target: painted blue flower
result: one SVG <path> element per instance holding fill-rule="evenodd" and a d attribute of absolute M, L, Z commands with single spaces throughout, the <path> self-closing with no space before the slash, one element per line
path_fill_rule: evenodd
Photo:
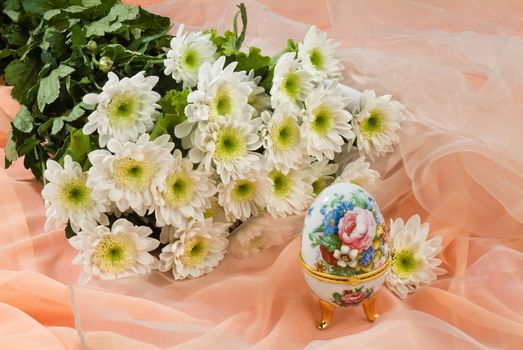
<path fill-rule="evenodd" d="M 371 263 L 374 258 L 375 254 L 375 249 L 371 246 L 361 254 L 360 258 L 359 263 L 361 266 L 367 266 Z"/>
<path fill-rule="evenodd" d="M 334 235 L 338 233 L 338 223 L 341 218 L 344 214 L 342 210 L 335 208 L 330 211 L 324 216 L 323 225 L 324 231 L 323 235 Z"/>
<path fill-rule="evenodd" d="M 320 213 L 323 215 L 327 214 L 326 213 L 326 207 L 325 205 L 320 208 Z"/>
<path fill-rule="evenodd" d="M 376 208 L 376 204 L 374 200 L 369 196 L 368 198 L 367 196 L 367 209 L 370 210 L 374 210 L 372 209 Z"/>
<path fill-rule="evenodd" d="M 340 202 L 335 208 L 343 212 L 344 215 L 346 212 L 354 209 L 354 206 L 352 202 L 348 201 L 342 201 L 344 202 Z"/>
<path fill-rule="evenodd" d="M 310 207 L 307 212 L 307 215 L 310 217 L 312 214 L 312 212 L 314 208 L 312 207 Z"/>

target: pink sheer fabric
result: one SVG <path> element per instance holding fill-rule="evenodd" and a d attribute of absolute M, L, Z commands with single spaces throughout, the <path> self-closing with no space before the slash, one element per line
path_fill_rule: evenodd
<path fill-rule="evenodd" d="M 43 232 L 44 210 L 38 186 L 19 160 L 0 175 L 0 349 L 128 349 L 285 348 L 331 349 L 364 348 L 396 349 L 401 348 L 519 348 L 523 338 L 523 224 L 523 65 L 523 5 L 515 1 L 466 2 L 444 1 L 247 1 L 249 24 L 247 45 L 258 45 L 271 54 L 282 47 L 289 36 L 300 40 L 312 23 L 343 44 L 339 52 L 346 66 L 346 84 L 358 89 L 374 88 L 378 94 L 391 93 L 409 108 L 409 120 L 404 123 L 400 144 L 393 154 L 374 165 L 382 174 L 382 181 L 371 189 L 388 219 L 420 213 L 431 225 L 431 233 L 444 236 L 443 265 L 450 273 L 401 302 L 388 290 L 381 290 L 376 308 L 384 315 L 373 324 L 366 322 L 360 309 L 337 310 L 332 328 L 322 332 L 313 328 L 319 312 L 317 302 L 304 283 L 297 260 L 301 217 L 264 221 L 249 229 L 277 230 L 289 236 L 285 244 L 243 261 L 229 257 L 211 274 L 196 280 L 176 282 L 168 274 L 154 273 L 149 276 L 79 286 L 75 283 L 79 270 L 70 263 L 75 253 L 65 240 L 62 230 Z M 140 1 L 148 10 L 171 17 L 174 23 L 186 23 L 191 30 L 212 27 L 228 29 L 235 11 L 235 1 Z M 10 121 L 19 107 L 9 96 L 9 88 L 0 87 L 0 154 L 2 158 Z"/>

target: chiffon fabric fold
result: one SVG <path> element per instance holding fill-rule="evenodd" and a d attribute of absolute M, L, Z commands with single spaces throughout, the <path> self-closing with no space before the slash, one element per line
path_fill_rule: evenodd
<path fill-rule="evenodd" d="M 94 281 L 86 287 L 76 283 L 80 269 L 70 263 L 76 252 L 67 242 L 62 229 L 44 233 L 44 207 L 40 195 L 41 187 L 18 159 L 9 169 L 0 168 L 0 349 L 246 349 L 340 349 L 355 348 L 378 349 L 435 348 L 456 349 L 520 348 L 523 341 L 523 22 L 523 3 L 514 0 L 480 1 L 296 1 L 266 0 L 245 1 L 249 14 L 246 46 L 254 45 L 273 55 L 282 48 L 290 37 L 300 40 L 313 24 L 341 43 L 339 54 L 346 68 L 344 83 L 358 90 L 373 88 L 379 94 L 392 94 L 408 108 L 408 120 L 404 122 L 396 151 L 373 165 L 383 175 L 380 182 L 368 190 L 374 194 L 387 220 L 399 217 L 406 219 L 417 212 L 430 224 L 432 234 L 444 237 L 441 257 L 448 274 L 402 301 L 385 288 L 380 291 L 376 307 L 382 316 L 373 324 L 367 322 L 360 308 L 337 310 L 330 330 L 316 331 L 315 322 L 319 316 L 317 300 L 306 287 L 297 259 L 302 216 L 266 221 L 249 229 L 276 230 L 287 237 L 284 244 L 242 261 L 229 256 L 210 274 L 196 280 L 174 281 L 172 275 L 159 273 L 113 281 Z M 236 1 L 217 0 L 127 1 L 172 19 L 175 28 L 183 22 L 191 31 L 215 27 L 222 31 L 231 27 Z M 19 106 L 10 98 L 10 87 L 0 86 L 0 155 L 3 159 L 9 124 Z"/>

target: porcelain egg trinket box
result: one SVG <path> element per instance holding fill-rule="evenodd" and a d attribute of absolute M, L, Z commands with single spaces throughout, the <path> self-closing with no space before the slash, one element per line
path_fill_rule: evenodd
<path fill-rule="evenodd" d="M 385 281 L 385 273 L 389 267 L 390 261 L 387 244 L 387 232 L 384 225 L 384 220 L 377 204 L 367 191 L 356 185 L 348 183 L 337 183 L 326 188 L 317 197 L 307 212 L 304 222 L 302 234 L 300 261 L 306 281 L 310 288 L 319 298 L 322 314 L 318 328 L 325 329 L 330 325 L 335 308 L 362 305 L 367 319 L 373 322 L 378 316 L 373 309 L 377 291 Z"/>

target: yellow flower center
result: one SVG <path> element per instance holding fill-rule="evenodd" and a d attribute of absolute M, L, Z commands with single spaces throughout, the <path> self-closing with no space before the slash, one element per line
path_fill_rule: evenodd
<path fill-rule="evenodd" d="M 91 198 L 91 190 L 86 186 L 86 182 L 87 174 L 82 174 L 80 177 L 72 179 L 68 182 L 63 185 L 60 190 L 60 194 L 63 204 L 70 209 L 74 209 L 79 210 L 86 209 L 92 206 L 93 202 Z"/>
<path fill-rule="evenodd" d="M 291 117 L 287 117 L 273 127 L 270 132 L 270 136 L 273 142 L 274 148 L 280 151 L 284 151 L 289 149 L 296 145 L 299 140 L 300 134 L 299 127 L 296 121 Z"/>
<path fill-rule="evenodd" d="M 142 190 L 147 188 L 151 183 L 155 175 L 155 172 L 151 164 L 143 160 L 141 161 L 135 160 L 131 158 L 117 160 L 114 165 L 114 174 L 116 185 L 121 188 L 133 190 Z"/>
<path fill-rule="evenodd" d="M 392 268 L 397 276 L 399 276 L 402 280 L 407 278 L 416 272 L 421 265 L 421 261 L 416 257 L 415 252 L 412 248 L 403 248 L 393 254 L 392 259 Z"/>
<path fill-rule="evenodd" d="M 131 268 L 135 264 L 137 251 L 136 246 L 133 240 L 125 234 L 120 234 L 116 235 L 108 235 L 104 237 L 96 247 L 92 259 L 93 263 L 101 270 L 105 272 L 116 273 L 125 271 Z"/>
<path fill-rule="evenodd" d="M 190 267 L 194 267 L 200 265 L 204 261 L 208 254 L 210 247 L 210 243 L 208 239 L 201 237 L 197 236 L 185 241 L 184 247 L 184 252 L 181 258 L 182 263 L 186 266 Z"/>
<path fill-rule="evenodd" d="M 163 194 L 163 197 L 167 203 L 171 206 L 175 207 L 179 207 L 185 205 L 190 202 L 195 189 L 195 185 L 193 180 L 189 177 L 187 173 L 183 172 L 176 172 L 170 175 L 169 175 L 166 181 L 166 190 Z"/>
<path fill-rule="evenodd" d="M 211 112 L 212 116 L 225 116 L 231 114 L 234 110 L 234 101 L 230 89 L 226 86 L 222 86 L 217 90 L 216 95 L 214 99 L 211 104 Z"/>
<path fill-rule="evenodd" d="M 286 198 L 290 192 L 291 186 L 291 181 L 290 175 L 286 175 L 279 171 L 273 169 L 269 175 L 273 182 L 273 189 L 275 197 L 282 199 Z"/>
<path fill-rule="evenodd" d="M 372 110 L 368 117 L 364 119 L 360 122 L 360 127 L 362 134 L 366 137 L 373 137 L 382 133 L 385 128 L 385 117 L 384 113 L 380 110 Z"/>
<path fill-rule="evenodd" d="M 113 127 L 128 127 L 134 123 L 138 117 L 140 104 L 139 100 L 133 93 L 127 92 L 123 92 L 113 96 L 108 106 L 108 114 L 109 124 Z"/>
<path fill-rule="evenodd" d="M 256 184 L 247 180 L 238 180 L 236 184 L 232 191 L 232 200 L 239 202 L 245 201 L 249 201 L 253 199 L 256 193 Z"/>

